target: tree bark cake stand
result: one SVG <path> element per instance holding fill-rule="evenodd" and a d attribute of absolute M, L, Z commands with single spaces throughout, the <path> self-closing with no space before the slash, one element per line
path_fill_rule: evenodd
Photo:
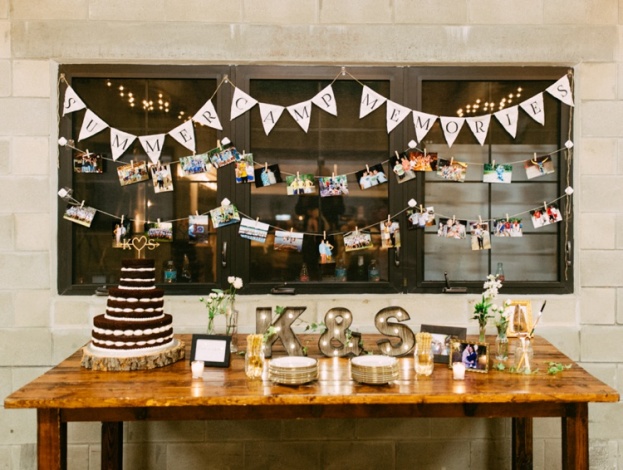
<path fill-rule="evenodd" d="M 141 351 L 136 351 L 135 355 L 129 356 L 127 352 L 123 353 L 94 351 L 90 344 L 86 346 L 82 349 L 83 354 L 81 362 L 81 366 L 85 368 L 100 371 L 124 371 L 145 370 L 157 368 L 172 364 L 184 358 L 185 356 L 185 345 L 183 341 L 175 339 L 172 345 L 165 347 L 160 350 L 154 350 L 140 355 Z"/>

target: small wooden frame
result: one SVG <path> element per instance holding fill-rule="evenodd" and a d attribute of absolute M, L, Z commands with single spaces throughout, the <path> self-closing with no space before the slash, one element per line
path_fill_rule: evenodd
<path fill-rule="evenodd" d="M 453 339 L 465 340 L 467 329 L 462 327 L 451 327 L 435 325 L 422 324 L 420 330 L 422 332 L 429 332 L 433 337 L 434 362 L 446 364 L 448 363 Z M 436 348 L 436 344 L 440 344 L 439 348 Z"/>
<path fill-rule="evenodd" d="M 465 366 L 467 372 L 474 372 L 487 373 L 489 366 L 489 346 L 487 343 L 464 341 L 466 340 L 460 340 L 452 342 L 452 353 L 449 358 L 449 366 L 451 369 L 454 362 L 462 362 Z"/>
<path fill-rule="evenodd" d="M 517 337 L 519 332 L 520 333 L 530 334 L 533 327 L 533 322 L 531 305 L 531 301 L 515 300 L 511 300 L 509 304 L 507 302 L 504 313 L 508 313 L 508 318 L 509 320 L 507 330 L 507 337 Z"/>
<path fill-rule="evenodd" d="M 230 347 L 231 337 L 223 335 L 202 335 L 196 334 L 192 336 L 191 354 L 189 358 L 190 362 L 197 361 L 203 361 L 206 367 L 229 367 L 230 363 Z"/>

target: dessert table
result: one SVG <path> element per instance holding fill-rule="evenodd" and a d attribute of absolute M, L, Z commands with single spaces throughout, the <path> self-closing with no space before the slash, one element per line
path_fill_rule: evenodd
<path fill-rule="evenodd" d="M 234 354 L 229 368 L 206 368 L 202 379 L 192 379 L 189 360 L 191 335 L 180 335 L 186 346 L 186 359 L 162 368 L 125 372 L 105 372 L 86 369 L 80 366 L 81 349 L 52 369 L 6 398 L 5 408 L 37 408 L 38 469 L 66 469 L 67 449 L 67 422 L 93 421 L 102 423 L 102 468 L 119 470 L 122 466 L 123 421 L 243 419 L 298 419 L 394 417 L 411 418 L 427 417 L 512 418 L 512 466 L 517 469 L 532 468 L 532 417 L 561 417 L 562 461 L 564 469 L 588 469 L 588 404 L 594 402 L 616 402 L 620 398 L 616 391 L 592 376 L 542 338 L 534 338 L 534 364 L 540 370 L 530 376 L 489 369 L 488 373 L 468 372 L 464 381 L 453 380 L 451 368 L 437 362 L 430 377 L 415 376 L 413 356 L 399 358 L 400 378 L 392 383 L 380 385 L 361 384 L 352 380 L 349 359 L 321 357 L 314 343 L 318 337 L 300 336 L 304 344 L 309 347 L 309 355 L 319 359 L 319 379 L 307 384 L 295 386 L 273 384 L 265 375 L 262 379 L 250 380 L 245 377 L 243 356 Z M 546 374 L 547 362 L 571 364 L 571 368 L 555 375 Z M 375 342 L 380 336 L 363 335 L 366 350 L 379 352 Z M 274 357 L 284 354 L 275 350 Z"/>

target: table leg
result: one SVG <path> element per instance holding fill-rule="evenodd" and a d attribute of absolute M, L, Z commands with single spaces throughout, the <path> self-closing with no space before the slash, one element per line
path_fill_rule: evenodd
<path fill-rule="evenodd" d="M 121 470 L 123 465 L 123 422 L 102 422 L 101 441 L 101 470 Z"/>
<path fill-rule="evenodd" d="M 533 468 L 533 418 L 518 418 L 512 418 L 512 470 L 529 470 Z"/>
<path fill-rule="evenodd" d="M 588 469 L 589 461 L 588 416 L 588 403 L 578 403 L 570 406 L 570 413 L 566 416 L 562 418 L 562 449 L 563 469 L 584 470 Z"/>
<path fill-rule="evenodd" d="M 60 410 L 56 408 L 47 409 L 39 408 L 37 412 L 37 458 L 39 470 L 65 470 L 67 467 L 67 424 L 61 422 L 60 415 Z"/>

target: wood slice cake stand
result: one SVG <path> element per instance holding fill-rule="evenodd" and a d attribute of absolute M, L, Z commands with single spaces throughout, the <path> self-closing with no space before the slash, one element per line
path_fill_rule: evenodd
<path fill-rule="evenodd" d="M 82 367 L 89 369 L 100 371 L 122 371 L 145 370 L 166 366 L 177 362 L 185 357 L 185 345 L 183 341 L 175 339 L 173 344 L 162 349 L 148 352 L 141 355 L 141 351 L 136 351 L 135 355 L 129 356 L 129 353 L 103 352 L 93 350 L 90 344 L 83 348 L 83 356 L 81 362 Z"/>

